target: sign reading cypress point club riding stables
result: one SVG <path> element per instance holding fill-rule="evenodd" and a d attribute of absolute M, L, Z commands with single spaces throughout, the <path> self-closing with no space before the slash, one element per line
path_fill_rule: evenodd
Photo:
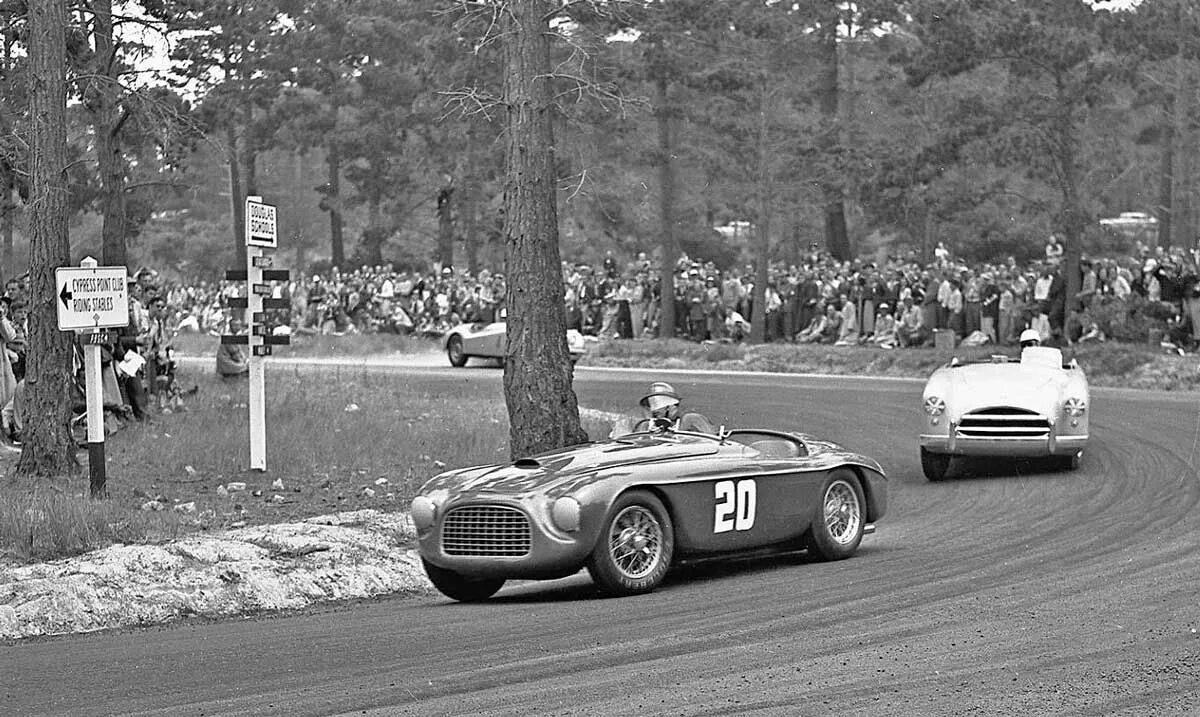
<path fill-rule="evenodd" d="M 99 329 L 127 326 L 129 320 L 129 308 L 127 288 L 127 270 L 125 266 L 98 267 L 60 267 L 55 270 L 58 326 L 61 331 Z"/>

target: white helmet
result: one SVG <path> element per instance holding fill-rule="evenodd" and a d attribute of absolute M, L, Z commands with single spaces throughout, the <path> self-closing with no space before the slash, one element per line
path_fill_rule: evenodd
<path fill-rule="evenodd" d="M 1019 341 L 1022 347 L 1027 346 L 1035 346 L 1040 345 L 1041 341 L 1040 333 L 1035 329 L 1030 328 L 1023 331 L 1019 337 Z"/>

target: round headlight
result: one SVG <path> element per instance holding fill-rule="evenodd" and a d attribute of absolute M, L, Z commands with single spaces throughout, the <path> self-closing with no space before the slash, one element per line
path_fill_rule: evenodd
<path fill-rule="evenodd" d="M 1072 397 L 1067 400 L 1064 405 L 1064 410 L 1069 416 L 1076 417 L 1082 416 L 1086 411 L 1086 404 L 1083 399 Z"/>
<path fill-rule="evenodd" d="M 560 529 L 566 532 L 573 532 L 578 530 L 580 526 L 580 504 L 575 499 L 568 497 L 562 497 L 555 500 L 551 508 L 551 517 L 555 525 Z"/>
<path fill-rule="evenodd" d="M 923 408 L 926 413 L 931 416 L 938 416 L 944 413 L 946 407 L 945 403 L 941 398 L 934 396 L 930 396 L 924 399 Z"/>
<path fill-rule="evenodd" d="M 429 529 L 433 525 L 436 515 L 436 504 L 430 499 L 424 496 L 419 496 L 413 499 L 410 509 L 410 513 L 414 524 L 417 530 L 421 531 Z"/>

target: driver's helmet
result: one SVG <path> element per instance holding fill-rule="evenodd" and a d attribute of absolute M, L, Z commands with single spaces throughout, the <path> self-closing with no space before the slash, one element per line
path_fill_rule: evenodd
<path fill-rule="evenodd" d="M 1041 345 L 1041 338 L 1039 332 L 1035 329 L 1026 329 L 1020 334 L 1019 341 L 1022 348 L 1026 347 L 1037 346 Z"/>
<path fill-rule="evenodd" d="M 652 382 L 649 393 L 641 399 L 640 405 L 649 411 L 651 417 L 673 420 L 677 417 L 679 408 L 680 400 L 674 389 L 668 382 Z"/>

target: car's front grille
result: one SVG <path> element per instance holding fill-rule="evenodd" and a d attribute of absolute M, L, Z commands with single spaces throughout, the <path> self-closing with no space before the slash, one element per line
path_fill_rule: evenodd
<path fill-rule="evenodd" d="M 1050 434 L 1050 422 L 1046 417 L 1034 411 L 1012 407 L 994 407 L 980 410 L 966 414 L 962 417 L 958 429 L 958 434 L 964 437 L 998 439 L 1013 439 L 1044 438 Z"/>
<path fill-rule="evenodd" d="M 529 520 L 525 514 L 518 510 L 501 506 L 483 505 L 455 508 L 446 515 L 442 528 L 442 548 L 447 555 L 470 556 L 490 556 L 519 557 L 528 554 L 531 546 L 531 532 Z"/>

